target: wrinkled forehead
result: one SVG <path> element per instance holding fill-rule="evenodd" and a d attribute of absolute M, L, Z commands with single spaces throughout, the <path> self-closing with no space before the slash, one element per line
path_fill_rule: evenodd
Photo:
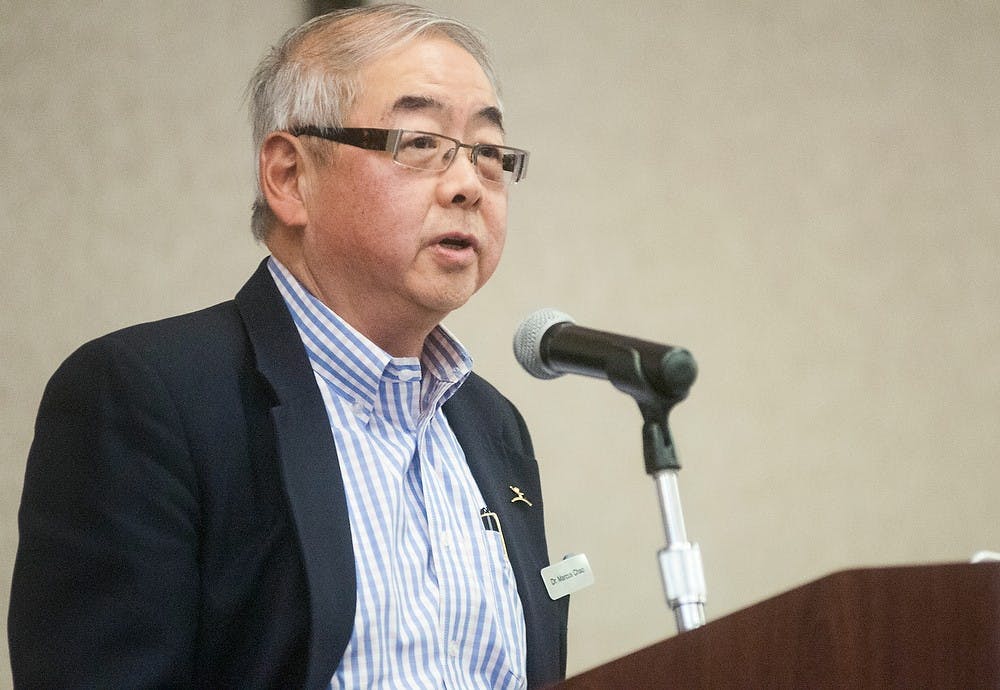
<path fill-rule="evenodd" d="M 426 114 L 441 120 L 448 120 L 452 116 L 450 105 L 431 96 L 404 94 L 395 100 L 386 110 L 384 115 L 391 119 L 393 115 L 410 113 L 421 114 Z M 471 124 L 481 127 L 494 127 L 503 133 L 503 117 L 498 105 L 485 105 L 473 109 L 467 114 Z"/>
<path fill-rule="evenodd" d="M 348 117 L 375 118 L 383 123 L 414 117 L 427 117 L 437 122 L 503 129 L 502 110 L 493 84 L 477 59 L 463 47 L 445 37 L 435 36 L 411 41 L 373 60 L 359 71 L 357 98 Z"/>

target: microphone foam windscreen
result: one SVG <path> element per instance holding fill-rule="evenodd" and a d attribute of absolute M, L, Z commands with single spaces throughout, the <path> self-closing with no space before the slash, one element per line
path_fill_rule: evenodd
<path fill-rule="evenodd" d="M 550 379 L 560 376 L 561 372 L 552 370 L 545 364 L 541 352 L 541 345 L 544 334 L 554 325 L 558 323 L 575 323 L 574 319 L 565 313 L 552 308 L 543 308 L 532 313 L 523 320 L 514 335 L 513 344 L 514 355 L 523 368 L 534 377 L 542 379 Z"/>

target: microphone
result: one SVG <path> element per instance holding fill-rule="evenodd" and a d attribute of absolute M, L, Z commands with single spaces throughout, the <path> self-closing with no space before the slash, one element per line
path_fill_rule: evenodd
<path fill-rule="evenodd" d="M 528 373 L 537 378 L 548 379 L 571 373 L 608 380 L 621 389 L 634 395 L 638 393 L 644 397 L 650 393 L 677 401 L 685 397 L 697 374 L 697 367 L 691 354 L 684 349 L 578 326 L 570 316 L 557 310 L 548 308 L 535 311 L 523 320 L 514 335 L 513 346 L 516 359 Z"/>

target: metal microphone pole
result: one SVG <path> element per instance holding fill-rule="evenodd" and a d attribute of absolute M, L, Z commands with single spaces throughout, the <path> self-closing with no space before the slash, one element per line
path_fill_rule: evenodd
<path fill-rule="evenodd" d="M 705 624 L 706 585 L 699 546 L 688 541 L 682 510 L 677 478 L 680 467 L 673 452 L 672 445 L 660 445 L 657 452 L 655 444 L 659 443 L 659 427 L 654 430 L 647 429 L 653 425 L 646 423 L 644 427 L 644 444 L 647 454 L 647 471 L 656 483 L 664 530 L 666 535 L 666 546 L 658 554 L 666 599 L 675 616 L 678 632 L 686 632 Z M 658 463 L 650 472 L 649 454 L 651 450 L 654 454 L 666 456 L 666 462 Z"/>
<path fill-rule="evenodd" d="M 612 370 L 608 371 L 608 378 L 618 389 L 631 395 L 638 404 L 644 420 L 642 431 L 646 471 L 656 483 L 667 544 L 658 554 L 666 599 L 675 616 L 678 632 L 686 632 L 705 624 L 706 585 L 699 546 L 688 541 L 682 510 L 677 479 L 680 468 L 669 432 L 668 417 L 673 406 L 685 398 L 697 374 L 697 368 L 692 356 L 685 350 L 677 348 L 665 354 L 659 362 L 646 362 L 646 366 L 658 365 L 663 382 L 657 387 L 652 386 L 643 372 L 642 355 L 635 350 L 629 349 L 622 356 L 611 358 Z"/>

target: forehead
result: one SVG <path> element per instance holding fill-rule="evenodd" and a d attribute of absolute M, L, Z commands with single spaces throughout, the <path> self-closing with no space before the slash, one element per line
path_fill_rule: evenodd
<path fill-rule="evenodd" d="M 475 58 L 462 47 L 448 39 L 440 37 L 430 37 L 412 41 L 366 65 L 359 72 L 361 89 L 348 119 L 360 121 L 352 124 L 387 124 L 408 114 L 419 113 L 450 123 L 464 123 L 478 119 L 501 128 L 499 102 L 492 84 Z"/>

